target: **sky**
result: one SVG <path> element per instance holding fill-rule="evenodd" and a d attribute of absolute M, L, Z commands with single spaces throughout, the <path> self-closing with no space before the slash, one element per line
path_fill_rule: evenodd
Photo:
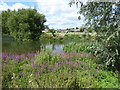
<path fill-rule="evenodd" d="M 49 28 L 60 29 L 73 28 L 77 27 L 81 27 L 84 23 L 83 19 L 85 18 L 81 15 L 77 13 L 79 9 L 80 8 L 77 8 L 74 4 L 71 8 L 69 5 L 70 0 L 25 0 L 27 1 L 23 0 L 0 0 L 0 10 L 2 10 L 3 11 L 8 9 L 13 10 L 15 9 L 16 10 L 23 8 L 27 9 L 28 8 L 35 8 L 37 9 L 39 13 L 43 13 L 46 16 L 47 22 L 44 24 L 49 26 Z M 78 20 L 78 16 L 80 15 L 82 19 L 80 20 Z M 83 0 L 85 1 L 87 0 Z"/>

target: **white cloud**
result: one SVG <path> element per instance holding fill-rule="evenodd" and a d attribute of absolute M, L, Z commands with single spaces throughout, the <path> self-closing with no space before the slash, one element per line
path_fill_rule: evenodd
<path fill-rule="evenodd" d="M 40 12 L 45 14 L 47 19 L 47 23 L 45 24 L 48 24 L 50 28 L 57 28 L 55 29 L 62 28 L 77 27 L 77 26 L 80 27 L 81 23 L 82 22 L 78 20 L 79 13 L 78 15 L 77 13 L 79 9 L 80 8 L 76 8 L 76 7 L 74 4 L 71 8 L 68 4 L 69 2 L 69 0 L 37 0 L 38 4 L 39 12 Z M 83 17 L 82 15 L 81 17 Z"/>
<path fill-rule="evenodd" d="M 47 20 L 46 24 L 49 25 L 50 28 L 56 28 L 54 29 L 63 28 L 76 27 L 80 27 L 83 22 L 78 20 L 79 13 L 78 15 L 77 13 L 79 9 L 80 8 L 76 8 L 76 7 L 74 4 L 71 8 L 68 4 L 69 2 L 69 0 L 36 0 L 38 4 L 38 8 L 37 6 L 39 12 L 45 14 Z M 31 8 L 28 6 L 18 2 L 14 4 L 11 6 L 10 6 L 5 3 L 3 1 L 1 5 L 0 3 L 0 8 L 2 11 L 5 10 L 9 9 L 11 10 L 15 10 L 13 9 L 17 10 L 23 8 Z M 82 16 L 81 16 L 82 18 L 84 17 Z M 35 7 L 30 7 L 33 8 Z"/>
<path fill-rule="evenodd" d="M 6 3 L 2 2 L 0 5 L 0 9 L 3 11 L 8 9 L 12 10 L 16 10 L 20 9 L 25 8 L 25 9 L 30 8 L 30 7 L 23 4 L 21 3 L 15 3 L 14 5 L 10 6 L 9 7 Z M 31 7 L 31 8 L 35 8 L 33 7 Z"/>

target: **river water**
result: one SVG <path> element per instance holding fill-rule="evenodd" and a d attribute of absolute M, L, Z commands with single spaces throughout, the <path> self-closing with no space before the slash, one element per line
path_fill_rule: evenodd
<path fill-rule="evenodd" d="M 34 52 L 41 51 L 43 49 L 50 49 L 54 51 L 52 52 L 63 52 L 63 49 L 64 43 L 59 42 L 55 43 L 57 42 L 51 42 L 53 43 L 48 42 L 46 43 L 42 41 L 43 42 L 37 41 L 26 42 L 22 42 L 7 40 L 3 40 L 2 43 L 2 52 L 4 52 L 12 54 L 21 54 L 25 53 Z"/>

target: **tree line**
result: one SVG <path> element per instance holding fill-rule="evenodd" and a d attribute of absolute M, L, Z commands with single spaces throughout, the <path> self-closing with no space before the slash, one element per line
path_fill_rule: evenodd
<path fill-rule="evenodd" d="M 39 39 L 40 35 L 41 35 L 42 31 L 43 30 L 45 29 L 45 25 L 44 24 L 46 21 L 45 15 L 39 13 L 39 11 L 38 13 L 36 9 L 32 9 L 31 8 L 27 9 L 19 9 L 16 11 L 17 10 L 12 11 L 8 9 L 7 11 L 2 11 L 2 33 L 3 35 L 6 34 L 14 37 L 15 40 L 19 40 L 23 41 L 30 40 L 35 40 Z"/>

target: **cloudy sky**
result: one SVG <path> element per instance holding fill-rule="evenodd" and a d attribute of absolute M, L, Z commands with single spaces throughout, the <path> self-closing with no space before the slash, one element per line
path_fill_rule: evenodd
<path fill-rule="evenodd" d="M 46 16 L 47 22 L 44 24 L 49 25 L 50 28 L 59 29 L 71 28 L 76 27 L 81 27 L 84 22 L 83 23 L 83 19 L 82 20 L 78 20 L 79 13 L 78 15 L 77 13 L 79 9 L 78 8 L 77 9 L 75 5 L 71 7 L 70 7 L 68 3 L 69 3 L 70 0 L 25 0 L 27 1 L 23 0 L 0 0 L 0 10 L 5 10 L 9 9 L 14 10 L 15 8 L 15 10 L 23 8 L 35 8 L 39 11 L 38 12 L 42 13 Z M 83 17 L 81 14 L 82 19 Z M 83 0 L 85 1 L 87 0 Z"/>

